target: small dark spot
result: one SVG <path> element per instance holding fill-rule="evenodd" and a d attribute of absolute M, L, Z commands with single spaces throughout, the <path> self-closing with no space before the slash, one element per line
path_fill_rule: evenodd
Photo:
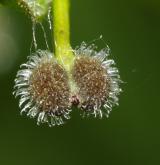
<path fill-rule="evenodd" d="M 78 106 L 79 102 L 80 102 L 77 96 L 75 95 L 71 97 L 71 102 L 73 106 Z"/>

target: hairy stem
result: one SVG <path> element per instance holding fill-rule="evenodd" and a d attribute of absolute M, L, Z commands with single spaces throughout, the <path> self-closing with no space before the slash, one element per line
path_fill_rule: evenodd
<path fill-rule="evenodd" d="M 69 0 L 53 0 L 53 18 L 54 26 L 53 30 L 54 36 L 55 54 L 56 57 L 59 63 L 63 65 L 67 71 L 69 71 L 74 57 L 72 49 L 70 43 L 70 29 L 69 12 Z"/>

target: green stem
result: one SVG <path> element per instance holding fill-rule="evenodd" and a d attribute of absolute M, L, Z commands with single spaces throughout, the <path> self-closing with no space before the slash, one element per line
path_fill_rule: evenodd
<path fill-rule="evenodd" d="M 56 57 L 59 63 L 63 65 L 67 71 L 69 71 L 74 58 L 73 51 L 70 44 L 70 30 L 69 13 L 69 0 L 53 0 L 53 20 L 54 26 L 53 30 L 54 36 L 55 54 Z"/>

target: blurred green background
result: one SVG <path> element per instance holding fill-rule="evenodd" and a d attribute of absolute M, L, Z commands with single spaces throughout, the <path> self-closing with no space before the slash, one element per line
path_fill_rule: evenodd
<path fill-rule="evenodd" d="M 0 165 L 46 165 L 50 164 L 57 165 L 108 165 L 160 165 L 160 110 L 158 102 L 160 98 L 160 76 L 159 72 L 160 58 L 160 0 L 72 0 L 71 17 L 71 37 L 73 47 L 80 44 L 83 40 L 89 42 L 97 38 L 102 34 L 105 41 L 111 48 L 111 58 L 114 58 L 120 71 L 121 77 L 125 83 L 122 86 L 124 92 L 120 96 L 120 106 L 113 109 L 109 119 L 81 119 L 78 111 L 73 111 L 71 119 L 64 126 L 49 128 L 45 125 L 37 126 L 35 120 L 19 115 L 18 101 L 12 95 L 12 91 L 15 76 L 20 64 L 26 62 L 26 58 L 29 54 L 29 51 L 32 38 L 31 25 L 30 19 L 23 13 L 10 8 L 0 8 L 0 113 Z M 41 28 L 37 29 L 38 47 L 45 49 L 45 44 L 43 38 Z M 96 43 L 101 47 L 105 46 L 101 40 Z M 47 30 L 47 22 L 44 22 L 45 27 Z M 47 31 L 47 35 L 51 32 Z"/>

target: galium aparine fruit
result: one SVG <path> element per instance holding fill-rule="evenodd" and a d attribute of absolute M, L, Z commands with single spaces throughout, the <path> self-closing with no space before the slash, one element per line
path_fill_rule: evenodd
<path fill-rule="evenodd" d="M 29 117 L 33 118 L 37 118 L 37 123 L 47 123 L 51 126 L 64 124 L 65 120 L 70 118 L 70 114 L 73 106 L 77 106 L 80 110 L 83 116 L 91 116 L 98 117 L 102 118 L 104 115 L 108 117 L 114 105 L 118 105 L 118 95 L 120 94 L 121 90 L 119 86 L 121 82 L 118 70 L 115 66 L 114 60 L 108 59 L 109 53 L 109 49 L 107 48 L 97 52 L 94 45 L 87 46 L 85 43 L 82 43 L 80 47 L 76 48 L 74 51 L 75 56 L 71 65 L 71 71 L 66 71 L 64 67 L 57 62 L 56 58 L 53 58 L 52 53 L 43 50 L 39 50 L 35 53 L 30 56 L 28 61 L 26 64 L 22 64 L 20 69 L 17 74 L 15 81 L 15 89 L 14 93 L 16 97 L 19 96 L 20 98 L 19 104 L 22 113 L 26 112 Z"/>

